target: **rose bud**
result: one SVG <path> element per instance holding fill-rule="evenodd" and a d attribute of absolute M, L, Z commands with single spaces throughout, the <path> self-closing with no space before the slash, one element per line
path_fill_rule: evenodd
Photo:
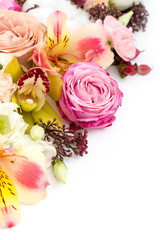
<path fill-rule="evenodd" d="M 132 76 L 136 74 L 137 73 L 136 68 L 136 66 L 134 65 L 129 65 L 125 68 L 124 73 L 127 75 Z"/>
<path fill-rule="evenodd" d="M 138 66 L 137 67 L 137 71 L 140 75 L 144 75 L 148 74 L 151 70 L 151 68 L 147 65 L 142 64 Z"/>

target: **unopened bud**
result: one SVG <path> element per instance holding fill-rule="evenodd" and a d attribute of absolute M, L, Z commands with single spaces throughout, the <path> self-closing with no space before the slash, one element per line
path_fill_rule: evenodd
<path fill-rule="evenodd" d="M 137 71 L 140 75 L 144 75 L 148 74 L 151 70 L 151 68 L 147 65 L 142 64 L 137 67 Z"/>
<path fill-rule="evenodd" d="M 31 128 L 30 133 L 30 135 L 32 139 L 36 141 L 37 140 L 43 139 L 45 136 L 45 131 L 44 130 L 41 126 L 35 125 Z"/>
<path fill-rule="evenodd" d="M 134 65 L 129 65 L 125 68 L 124 73 L 127 75 L 132 76 L 136 74 L 136 66 Z"/>
<path fill-rule="evenodd" d="M 132 10 L 128 12 L 119 17 L 119 22 L 125 26 L 127 26 L 131 18 L 134 13 Z"/>
<path fill-rule="evenodd" d="M 63 164 L 65 163 L 59 160 L 56 160 L 52 167 L 53 169 L 54 174 L 56 178 L 62 182 L 64 185 L 66 182 L 67 168 L 65 164 Z"/>

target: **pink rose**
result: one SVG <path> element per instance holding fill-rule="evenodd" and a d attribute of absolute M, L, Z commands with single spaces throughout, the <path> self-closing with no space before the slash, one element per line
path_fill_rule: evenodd
<path fill-rule="evenodd" d="M 112 79 L 98 64 L 89 62 L 79 62 L 70 66 L 64 74 L 63 73 L 62 79 L 64 83 L 62 91 L 62 95 L 58 105 L 61 114 L 64 119 L 75 123 L 84 128 L 99 128 L 106 127 L 110 126 L 115 119 L 115 114 L 118 108 L 121 105 L 123 93 L 119 90 L 117 82 Z"/>
<path fill-rule="evenodd" d="M 11 11 L 12 10 L 0 10 L 0 53 L 4 53 L 9 54 L 13 56 L 17 56 L 18 59 L 21 64 L 23 64 L 28 60 L 30 60 L 34 50 L 37 46 L 39 44 L 43 41 L 44 35 L 44 33 L 46 29 L 42 24 L 38 23 L 36 19 L 28 13 Z"/>
<path fill-rule="evenodd" d="M 0 102 L 9 102 L 11 100 L 11 96 L 16 89 L 17 87 L 17 85 L 12 83 L 12 78 L 10 74 L 4 73 L 1 72 L 0 75 Z"/>
<path fill-rule="evenodd" d="M 132 31 L 132 28 L 128 28 L 124 26 L 117 20 L 114 17 L 110 16 L 106 16 L 103 24 L 104 30 L 106 35 L 107 41 L 110 41 L 112 46 L 123 60 L 128 61 L 133 58 L 135 57 L 136 52 L 136 48 L 134 42 L 134 35 Z M 100 23 L 100 19 L 96 22 Z"/>
<path fill-rule="evenodd" d="M 17 11 L 21 11 L 21 8 L 16 1 L 12 0 L 0 0 L 0 9 L 5 9 Z"/>

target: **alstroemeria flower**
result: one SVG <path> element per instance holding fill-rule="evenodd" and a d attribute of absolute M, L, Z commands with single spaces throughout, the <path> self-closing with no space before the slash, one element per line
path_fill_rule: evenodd
<path fill-rule="evenodd" d="M 20 206 L 19 201 L 20 201 L 26 204 L 34 204 L 45 198 L 46 194 L 46 187 L 48 184 L 47 172 L 46 167 L 45 157 L 43 153 L 36 148 L 32 147 L 26 147 L 16 152 L 15 149 L 5 150 L 4 145 L 0 143 L 0 205 L 0 225 L 7 228 L 15 226 L 19 222 L 20 218 Z"/>
<path fill-rule="evenodd" d="M 66 19 L 66 14 L 57 10 L 55 13 L 50 14 L 47 20 L 47 44 L 43 43 L 44 44 L 37 48 L 32 56 L 35 64 L 43 68 L 52 74 L 57 76 L 61 76 L 66 69 L 71 65 L 76 62 L 94 62 L 98 64 L 105 69 L 113 63 L 113 58 L 114 56 L 107 41 L 106 40 L 105 35 L 101 28 L 96 23 L 90 23 L 80 27 L 70 38 L 69 31 L 65 23 Z"/>
<path fill-rule="evenodd" d="M 18 86 L 18 101 L 24 111 L 28 112 L 33 110 L 38 111 L 41 109 L 44 104 L 46 99 L 46 95 L 48 94 L 49 90 L 50 82 L 45 71 L 40 68 L 32 68 L 24 75 L 20 78 L 17 84 Z"/>
<path fill-rule="evenodd" d="M 56 152 L 57 153 L 55 148 L 53 144 L 51 143 L 53 142 L 49 142 L 44 140 L 35 140 L 37 141 L 32 140 L 29 134 L 24 134 L 23 137 L 22 137 L 14 143 L 11 145 L 16 148 L 20 145 L 23 147 L 33 146 L 36 150 L 36 148 L 40 150 L 45 155 L 46 159 L 46 164 L 47 168 L 51 166 L 52 158 L 52 157 L 56 156 Z"/>

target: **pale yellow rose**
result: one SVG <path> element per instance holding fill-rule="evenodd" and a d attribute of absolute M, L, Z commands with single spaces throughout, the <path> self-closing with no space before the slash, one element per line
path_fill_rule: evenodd
<path fill-rule="evenodd" d="M 12 83 L 12 78 L 10 74 L 6 73 L 4 73 L 0 72 L 0 102 L 10 102 L 11 98 L 12 95 L 15 90 L 16 90 L 17 86 L 17 85 Z"/>
<path fill-rule="evenodd" d="M 13 56 L 17 56 L 18 60 L 20 64 L 24 64 L 27 62 L 26 61 L 30 60 L 34 50 L 36 46 L 44 40 L 44 38 L 46 30 L 45 26 L 41 24 L 32 16 L 28 13 L 23 12 L 19 12 L 8 10 L 0 10 L 0 53 L 4 53 L 9 54 Z"/>

